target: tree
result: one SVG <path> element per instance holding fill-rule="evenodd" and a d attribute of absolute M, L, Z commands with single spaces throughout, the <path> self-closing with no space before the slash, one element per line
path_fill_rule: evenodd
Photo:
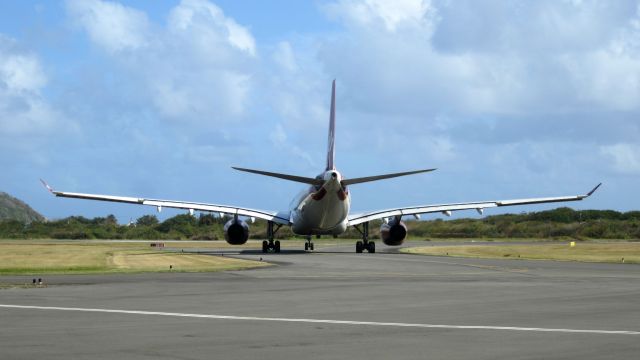
<path fill-rule="evenodd" d="M 146 215 L 142 216 L 136 220 L 136 225 L 139 226 L 154 226 L 158 224 L 159 222 L 156 216 L 154 215 Z"/>
<path fill-rule="evenodd" d="M 225 220 L 220 218 L 216 218 L 213 214 L 200 214 L 198 221 L 198 226 L 211 226 L 217 224 L 224 224 Z"/>
<path fill-rule="evenodd" d="M 195 217 L 189 214 L 184 214 L 180 215 L 177 215 L 171 218 L 167 219 L 156 227 L 156 230 L 166 233 L 173 231 L 186 235 L 187 237 L 193 234 L 193 228 L 197 226 L 197 221 Z"/>
<path fill-rule="evenodd" d="M 105 222 L 106 225 L 118 225 L 117 218 L 112 214 L 111 214 L 106 217 Z"/>
<path fill-rule="evenodd" d="M 106 217 L 96 217 L 89 221 L 88 224 L 99 225 L 117 225 L 117 218 L 112 214 L 111 214 Z M 84 221 L 82 221 L 83 217 L 71 217 L 79 220 L 79 222 L 84 223 Z"/>

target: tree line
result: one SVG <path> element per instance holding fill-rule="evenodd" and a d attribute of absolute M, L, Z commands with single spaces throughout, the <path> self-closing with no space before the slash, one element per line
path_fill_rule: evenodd
<path fill-rule="evenodd" d="M 497 215 L 476 219 L 467 218 L 450 220 L 440 220 L 406 221 L 409 232 L 409 238 L 418 239 L 471 238 L 528 238 L 551 239 L 620 239 L 635 240 L 640 239 L 640 211 L 620 212 L 609 210 L 582 210 L 578 211 L 565 207 L 552 210 L 530 213 Z M 196 215 L 180 214 L 160 222 L 155 215 L 144 215 L 131 224 L 121 225 L 113 215 L 90 219 L 80 216 L 76 216 L 50 221 L 39 221 L 28 223 L 15 220 L 0 220 L 0 239 L 92 239 L 195 240 L 224 240 L 223 226 L 227 219 L 207 214 Z M 264 239 L 266 235 L 266 222 L 258 220 L 250 226 L 251 239 Z M 282 227 L 275 236 L 281 240 L 294 237 L 289 227 Z M 341 238 L 359 238 L 357 230 L 350 228 Z M 371 234 L 376 238 L 381 221 L 370 224 Z"/>

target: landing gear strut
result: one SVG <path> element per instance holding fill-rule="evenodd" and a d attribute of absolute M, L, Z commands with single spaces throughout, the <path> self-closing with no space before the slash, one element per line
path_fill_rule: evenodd
<path fill-rule="evenodd" d="M 356 242 L 356 253 L 362 253 L 365 249 L 370 253 L 375 253 L 375 241 L 369 241 L 369 223 L 365 221 L 362 225 L 362 231 L 358 226 L 354 226 L 360 233 L 363 239 Z"/>
<path fill-rule="evenodd" d="M 305 250 L 305 251 L 309 251 L 309 250 L 313 251 L 314 249 L 314 244 L 311 239 L 313 238 L 310 235 L 306 237 Z M 319 239 L 319 236 L 318 237 Z"/>
<path fill-rule="evenodd" d="M 274 230 L 274 223 L 268 220 L 267 227 L 267 240 L 262 241 L 262 252 L 265 253 L 272 252 L 276 253 L 280 253 L 280 241 L 278 240 L 274 241 L 274 237 L 276 232 L 280 229 L 281 225 L 278 224 Z"/>

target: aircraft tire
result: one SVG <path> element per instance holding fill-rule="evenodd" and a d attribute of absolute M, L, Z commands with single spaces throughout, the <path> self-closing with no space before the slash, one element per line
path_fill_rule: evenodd
<path fill-rule="evenodd" d="M 362 253 L 363 251 L 364 245 L 362 241 L 357 241 L 356 244 L 356 253 Z"/>
<path fill-rule="evenodd" d="M 280 253 L 280 242 L 278 239 L 276 242 L 275 240 L 275 245 L 274 249 L 276 253 Z"/>
<path fill-rule="evenodd" d="M 262 251 L 263 253 L 267 253 L 269 249 L 268 244 L 268 243 L 265 239 L 262 243 Z"/>
<path fill-rule="evenodd" d="M 309 244 L 307 243 L 305 243 L 305 251 L 308 251 L 309 249 Z"/>
<path fill-rule="evenodd" d="M 370 253 L 375 253 L 375 242 L 371 241 L 367 243 L 367 251 Z"/>

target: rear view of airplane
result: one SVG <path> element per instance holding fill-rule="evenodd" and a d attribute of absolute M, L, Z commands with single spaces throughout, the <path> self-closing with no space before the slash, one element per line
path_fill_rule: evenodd
<path fill-rule="evenodd" d="M 361 235 L 361 240 L 356 241 L 356 253 L 366 252 L 375 253 L 375 242 L 369 238 L 369 221 L 383 219 L 380 234 L 383 243 L 389 246 L 397 246 L 402 244 L 407 235 L 407 227 L 402 221 L 403 216 L 413 216 L 418 218 L 420 214 L 439 213 L 450 216 L 453 211 L 466 210 L 476 210 L 481 215 L 486 208 L 531 204 L 573 201 L 578 201 L 589 197 L 597 190 L 601 183 L 584 195 L 492 201 L 416 206 L 382 210 L 358 214 L 350 214 L 350 197 L 349 186 L 367 182 L 433 171 L 436 169 L 427 169 L 355 178 L 344 178 L 334 165 L 335 149 L 335 79 L 332 86 L 328 143 L 326 166 L 325 170 L 315 177 L 307 177 L 235 167 L 235 170 L 302 183 L 308 185 L 294 199 L 292 208 L 286 211 L 265 211 L 224 205 L 118 196 L 66 192 L 54 190 L 42 180 L 46 188 L 57 197 L 64 197 L 155 206 L 159 212 L 164 208 L 187 209 L 192 215 L 195 211 L 215 213 L 232 218 L 224 225 L 225 240 L 230 244 L 241 245 L 247 242 L 249 235 L 249 226 L 245 220 L 259 218 L 267 221 L 267 239 L 262 242 L 262 252 L 280 252 L 280 242 L 274 239 L 276 232 L 283 226 L 290 226 L 294 234 L 306 236 L 305 250 L 314 250 L 312 236 L 329 235 L 337 236 L 345 232 L 352 225 Z"/>

